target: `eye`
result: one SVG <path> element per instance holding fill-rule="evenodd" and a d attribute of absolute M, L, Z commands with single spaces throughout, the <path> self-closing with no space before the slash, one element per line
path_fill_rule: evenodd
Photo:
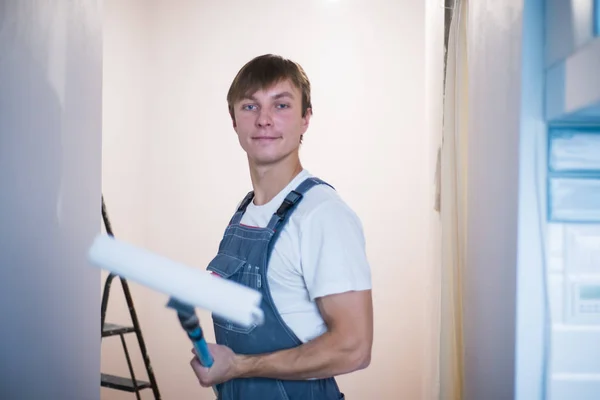
<path fill-rule="evenodd" d="M 277 105 L 277 108 L 282 109 L 289 108 L 289 105 L 284 103 L 281 103 Z"/>
<path fill-rule="evenodd" d="M 242 107 L 243 110 L 251 111 L 255 109 L 256 107 L 256 105 L 251 104 L 247 104 Z"/>

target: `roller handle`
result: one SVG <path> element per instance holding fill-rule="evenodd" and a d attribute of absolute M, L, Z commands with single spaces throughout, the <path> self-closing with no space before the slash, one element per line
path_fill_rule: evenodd
<path fill-rule="evenodd" d="M 193 307 L 172 297 L 166 306 L 177 310 L 177 314 L 180 324 L 187 334 L 193 345 L 202 366 L 209 368 L 213 365 L 214 360 L 209 350 L 200 325 L 200 322 L 195 312 Z"/>
<path fill-rule="evenodd" d="M 187 333 L 193 344 L 197 354 L 200 362 L 203 367 L 209 368 L 212 366 L 214 361 L 212 355 L 211 355 L 206 342 L 203 336 L 202 330 L 198 324 L 196 327 L 190 330 L 186 328 Z M 218 392 L 215 386 L 212 386 L 213 391 L 218 399 Z"/>
<path fill-rule="evenodd" d="M 200 361 L 203 366 L 208 368 L 212 366 L 214 361 L 210 353 L 206 342 L 198 319 L 195 314 L 190 314 L 182 311 L 178 311 L 178 317 L 181 324 L 193 344 Z"/>
<path fill-rule="evenodd" d="M 214 361 L 212 356 L 209 351 L 208 346 L 203 336 L 203 333 L 199 325 L 192 330 L 187 330 L 188 336 L 191 340 L 198 355 L 200 363 L 205 367 L 210 368 L 213 364 Z"/>

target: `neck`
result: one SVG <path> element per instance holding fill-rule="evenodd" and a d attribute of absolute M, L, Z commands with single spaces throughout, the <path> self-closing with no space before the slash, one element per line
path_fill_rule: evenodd
<path fill-rule="evenodd" d="M 254 204 L 259 205 L 263 205 L 267 203 L 275 197 L 279 193 L 301 172 L 303 168 L 298 157 L 292 157 L 288 160 L 283 160 L 279 163 L 267 165 L 254 165 L 250 161 L 250 172 L 254 193 Z"/>

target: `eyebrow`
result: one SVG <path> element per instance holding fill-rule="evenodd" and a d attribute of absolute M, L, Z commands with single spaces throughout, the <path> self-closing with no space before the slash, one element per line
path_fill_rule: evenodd
<path fill-rule="evenodd" d="M 285 97 L 289 97 L 293 99 L 295 97 L 294 96 L 291 92 L 285 91 L 284 92 L 278 93 L 272 96 L 272 98 L 276 100 Z M 252 95 L 247 95 L 242 98 L 243 99 L 245 99 L 254 101 L 258 100 Z"/>
<path fill-rule="evenodd" d="M 277 94 L 273 96 L 274 99 L 278 99 L 283 97 L 287 97 L 294 98 L 293 94 L 290 92 L 285 91 Z"/>

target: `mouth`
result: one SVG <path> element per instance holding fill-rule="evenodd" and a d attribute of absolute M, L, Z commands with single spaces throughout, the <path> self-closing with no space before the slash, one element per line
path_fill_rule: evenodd
<path fill-rule="evenodd" d="M 272 141 L 280 139 L 280 137 L 268 136 L 256 136 L 251 138 L 251 139 L 257 141 Z"/>

